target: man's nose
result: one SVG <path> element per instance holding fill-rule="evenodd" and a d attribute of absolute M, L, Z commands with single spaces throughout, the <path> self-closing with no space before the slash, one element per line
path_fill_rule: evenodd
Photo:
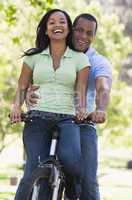
<path fill-rule="evenodd" d="M 86 32 L 84 30 L 81 35 L 82 38 L 87 39 L 88 37 Z"/>

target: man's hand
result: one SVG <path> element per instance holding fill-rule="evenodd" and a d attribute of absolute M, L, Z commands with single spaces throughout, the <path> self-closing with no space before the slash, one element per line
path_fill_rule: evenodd
<path fill-rule="evenodd" d="M 28 108 L 31 106 L 32 106 L 32 107 L 36 105 L 39 98 L 39 97 L 36 93 L 35 95 L 35 90 L 36 92 L 39 88 L 39 86 L 32 85 L 28 88 L 26 96 L 26 104 Z"/>
<path fill-rule="evenodd" d="M 90 114 L 91 121 L 95 123 L 104 123 L 106 120 L 106 112 L 104 111 L 98 110 L 96 110 L 91 113 Z"/>
<path fill-rule="evenodd" d="M 110 78 L 102 76 L 98 76 L 100 77 L 97 77 L 95 82 L 96 90 L 96 110 L 94 111 L 90 114 L 91 120 L 96 123 L 104 123 L 106 120 L 106 109 L 109 101 L 109 97 L 111 89 L 112 80 Z"/>

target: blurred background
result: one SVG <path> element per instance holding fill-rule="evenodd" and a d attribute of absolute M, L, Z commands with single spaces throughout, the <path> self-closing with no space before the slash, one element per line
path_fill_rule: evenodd
<path fill-rule="evenodd" d="M 88 12 L 96 16 L 99 26 L 95 43 L 93 45 L 98 51 L 109 59 L 113 68 L 113 83 L 110 103 L 108 109 L 108 119 L 106 123 L 98 126 L 99 144 L 99 172 L 98 172 L 101 196 L 101 200 L 131 200 L 132 198 L 132 145 L 132 99 L 131 101 L 132 95 L 132 0 L 83 0 L 79 1 L 65 0 L 0 0 L 0 200 L 13 200 L 17 185 L 23 172 L 24 156 L 23 157 L 22 134 L 22 125 L 11 125 L 8 118 L 8 114 L 10 110 L 11 104 L 15 91 L 17 80 L 20 72 L 22 60 L 21 56 L 26 49 L 34 46 L 34 42 L 36 30 L 39 20 L 46 11 L 51 8 L 62 8 L 68 11 L 73 21 L 75 16 L 83 12 Z"/>

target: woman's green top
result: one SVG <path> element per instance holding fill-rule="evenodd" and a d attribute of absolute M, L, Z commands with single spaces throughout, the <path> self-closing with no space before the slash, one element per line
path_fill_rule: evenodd
<path fill-rule="evenodd" d="M 70 114 L 75 114 L 75 109 L 74 102 L 75 92 L 74 88 L 76 80 L 76 76 L 78 71 L 88 66 L 90 66 L 88 58 L 84 53 L 74 51 L 68 47 L 62 57 L 60 62 L 60 66 L 55 70 L 54 70 L 52 58 L 49 51 L 49 48 L 48 48 L 40 53 L 33 55 L 24 57 L 24 63 L 33 70 L 33 84 L 40 86 L 39 90 L 37 92 L 40 97 L 37 104 L 30 109 L 35 110 L 37 110 L 51 112 L 55 113 Z"/>

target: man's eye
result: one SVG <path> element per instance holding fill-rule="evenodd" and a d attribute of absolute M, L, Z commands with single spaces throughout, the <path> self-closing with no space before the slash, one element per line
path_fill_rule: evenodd
<path fill-rule="evenodd" d="M 87 36 L 92 36 L 94 34 L 91 32 L 87 32 Z"/>
<path fill-rule="evenodd" d="M 76 31 L 80 33 L 83 33 L 83 29 L 79 28 L 75 28 L 75 32 Z"/>

